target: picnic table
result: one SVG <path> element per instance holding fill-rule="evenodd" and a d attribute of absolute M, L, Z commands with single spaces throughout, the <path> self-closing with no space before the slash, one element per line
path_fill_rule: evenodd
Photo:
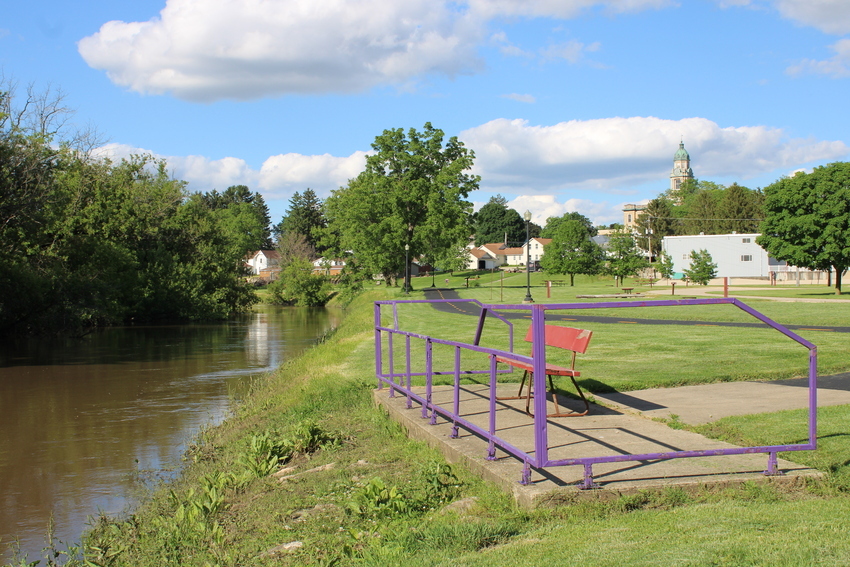
<path fill-rule="evenodd" d="M 621 288 L 624 293 L 631 295 L 634 289 L 633 287 L 625 287 Z"/>

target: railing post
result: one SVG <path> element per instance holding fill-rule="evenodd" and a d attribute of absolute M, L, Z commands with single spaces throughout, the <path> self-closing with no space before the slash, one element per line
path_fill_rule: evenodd
<path fill-rule="evenodd" d="M 495 355 L 489 354 L 490 364 L 490 380 L 489 403 L 489 430 L 488 428 L 489 438 L 488 451 L 486 460 L 495 460 L 495 444 L 494 439 L 496 431 L 496 408 L 497 390 L 496 377 L 497 363 Z"/>
<path fill-rule="evenodd" d="M 425 338 L 425 345 L 426 369 L 426 393 L 425 402 L 422 406 L 422 417 L 423 419 L 428 417 L 428 410 L 430 409 L 432 402 L 432 379 L 433 375 L 432 360 L 432 343 L 430 338 Z"/>
<path fill-rule="evenodd" d="M 454 385 L 454 400 L 453 413 L 455 417 L 459 416 L 460 408 L 460 374 L 461 350 L 459 346 L 455 346 L 455 362 Z M 456 419 L 453 422 L 452 431 L 450 437 L 453 438 L 458 438 L 458 427 Z"/>
<path fill-rule="evenodd" d="M 407 399 L 406 408 L 409 409 L 412 407 L 412 399 L 410 395 L 412 381 L 411 368 L 411 339 L 409 335 L 406 335 L 406 387 L 408 392 Z"/>
<path fill-rule="evenodd" d="M 534 407 L 535 457 L 536 467 L 543 467 L 548 460 L 547 402 L 546 397 L 546 379 L 545 311 L 542 304 L 532 305 L 532 340 Z"/>
<path fill-rule="evenodd" d="M 374 306 L 374 322 L 375 344 L 375 357 L 377 385 L 379 390 L 383 388 L 383 382 L 381 379 L 383 373 L 382 356 L 382 347 L 381 332 L 379 329 L 381 321 L 381 307 L 379 303 L 375 301 Z"/>

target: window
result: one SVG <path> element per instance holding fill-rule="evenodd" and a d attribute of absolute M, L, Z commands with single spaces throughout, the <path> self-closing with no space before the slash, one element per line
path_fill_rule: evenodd
<path fill-rule="evenodd" d="M 752 255 L 742 255 L 741 257 L 741 261 L 744 262 L 748 262 L 752 261 Z"/>
<path fill-rule="evenodd" d="M 690 259 L 690 255 L 687 253 L 685 254 L 683 254 L 683 260 L 687 260 Z"/>
<path fill-rule="evenodd" d="M 742 238 L 742 243 L 750 243 L 751 241 L 751 239 L 749 238 Z"/>

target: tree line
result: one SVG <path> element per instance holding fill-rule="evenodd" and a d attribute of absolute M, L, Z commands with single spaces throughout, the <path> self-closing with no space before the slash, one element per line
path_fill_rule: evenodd
<path fill-rule="evenodd" d="M 118 161 L 95 157 L 74 134 L 66 135 L 66 111 L 59 97 L 45 97 L 28 90 L 23 102 L 16 107 L 14 85 L 8 82 L 0 93 L 0 335 L 39 333 L 81 334 L 94 327 L 124 323 L 175 320 L 219 319 L 250 307 L 257 299 L 245 278 L 244 256 L 247 249 L 269 246 L 268 211 L 261 196 L 240 185 L 219 193 L 188 193 L 185 182 L 172 178 L 165 162 L 142 154 Z"/>

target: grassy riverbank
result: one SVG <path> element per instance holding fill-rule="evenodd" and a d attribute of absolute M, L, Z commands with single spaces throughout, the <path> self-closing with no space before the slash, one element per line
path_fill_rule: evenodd
<path fill-rule="evenodd" d="M 795 454 L 789 458 L 825 470 L 828 479 L 790 492 L 758 485 L 686 493 L 678 489 L 627 496 L 610 501 L 579 501 L 551 509 L 529 511 L 517 510 L 508 496 L 459 467 L 450 467 L 432 449 L 410 440 L 370 402 L 374 384 L 373 299 L 400 296 L 397 289 L 367 291 L 349 307 L 344 322 L 333 336 L 256 384 L 227 422 L 204 432 L 186 455 L 186 469 L 178 481 L 156 489 L 134 515 L 124 519 L 99 518 L 85 542 L 88 565 L 178 566 L 235 565 L 530 565 L 535 564 L 618 565 L 844 565 L 850 557 L 850 475 L 848 469 L 850 409 L 846 406 L 821 410 L 821 448 L 816 452 Z M 615 339 L 602 339 L 599 359 L 582 359 L 583 369 L 592 369 L 597 380 L 623 389 L 661 383 L 664 377 L 648 372 L 638 377 L 623 377 L 625 367 L 612 356 Z M 777 414 L 758 418 L 729 418 L 703 428 L 704 433 L 744 443 L 755 443 L 764 430 L 799 421 L 797 415 Z M 462 332 L 469 319 L 430 312 L 410 317 L 420 325 L 447 335 Z M 681 328 L 620 325 L 629 329 L 632 341 L 642 345 L 656 335 L 682 337 Z M 826 340 L 836 369 L 847 352 L 846 339 L 823 333 L 815 341 Z M 723 336 L 724 345 L 754 339 L 756 347 L 768 338 L 741 333 Z M 751 366 L 746 373 L 776 375 L 784 359 L 774 367 Z M 610 323 L 596 336 L 629 339 Z M 666 353 L 665 364 L 675 366 L 687 352 Z M 787 442 L 800 442 L 794 427 L 782 432 Z M 791 307 L 785 324 L 803 316 Z M 698 328 L 704 338 L 717 328 Z"/>

